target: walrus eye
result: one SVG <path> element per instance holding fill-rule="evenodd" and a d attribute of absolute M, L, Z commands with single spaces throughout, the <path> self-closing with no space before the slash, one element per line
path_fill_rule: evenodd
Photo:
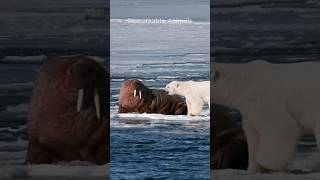
<path fill-rule="evenodd" d="M 139 96 L 140 100 L 142 98 L 142 94 L 140 89 L 139 91 Z"/>
<path fill-rule="evenodd" d="M 80 112 L 82 107 L 84 94 L 84 89 L 83 88 L 78 91 L 77 104 L 77 112 Z"/>
<path fill-rule="evenodd" d="M 100 119 L 100 99 L 99 94 L 97 89 L 95 89 L 94 96 L 94 100 L 95 108 L 97 119 Z"/>

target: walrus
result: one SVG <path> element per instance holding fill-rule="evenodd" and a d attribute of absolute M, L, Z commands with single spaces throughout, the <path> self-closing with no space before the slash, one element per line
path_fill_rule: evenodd
<path fill-rule="evenodd" d="M 26 163 L 32 164 L 49 164 L 63 161 L 66 162 L 78 160 L 79 161 L 87 161 L 99 165 L 105 164 L 109 162 L 109 123 L 107 95 L 107 91 L 108 75 L 103 67 L 92 59 L 86 56 L 77 55 L 66 57 L 57 57 L 49 58 L 47 62 L 42 66 L 34 81 L 34 87 L 31 99 L 28 117 L 29 135 L 29 143 Z"/>
<path fill-rule="evenodd" d="M 118 113 L 128 113 L 132 112 L 141 113 L 153 113 L 169 115 L 187 115 L 187 106 L 185 101 L 182 96 L 176 95 L 168 95 L 165 90 L 155 89 L 150 89 L 144 85 L 141 81 L 137 80 L 127 80 L 122 83 L 120 90 L 119 99 L 119 108 Z"/>
<path fill-rule="evenodd" d="M 248 152 L 247 141 L 243 129 L 237 125 L 234 121 L 230 116 L 227 109 L 220 106 L 214 105 L 212 109 L 211 109 L 213 117 L 211 121 L 211 169 L 247 169 L 248 165 Z"/>

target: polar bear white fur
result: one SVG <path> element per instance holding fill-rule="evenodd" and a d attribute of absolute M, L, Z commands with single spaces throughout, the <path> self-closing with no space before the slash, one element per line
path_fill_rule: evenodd
<path fill-rule="evenodd" d="M 203 81 L 199 82 L 193 81 L 174 81 L 168 84 L 167 83 L 165 90 L 169 93 L 167 94 L 171 95 L 175 94 L 183 96 L 187 99 L 186 100 L 188 112 L 188 116 L 194 116 L 198 115 L 202 112 L 203 106 L 207 102 L 210 108 L 210 81 Z"/>
<path fill-rule="evenodd" d="M 302 134 L 307 133 L 315 133 L 318 148 L 320 148 L 320 101 L 319 97 L 320 91 L 320 63 L 314 62 L 307 62 L 288 64 L 273 64 L 261 61 L 255 61 L 253 62 L 240 64 L 214 63 L 212 67 L 216 70 L 213 76 L 212 93 L 211 98 L 214 103 L 238 109 L 241 113 L 243 118 L 243 126 L 247 136 L 249 153 L 249 160 L 248 173 L 257 173 L 270 171 L 280 171 L 285 170 L 294 153 L 298 141 Z"/>

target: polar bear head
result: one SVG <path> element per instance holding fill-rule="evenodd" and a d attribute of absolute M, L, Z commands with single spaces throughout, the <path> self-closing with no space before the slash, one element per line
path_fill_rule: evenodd
<path fill-rule="evenodd" d="M 179 88 L 180 84 L 180 82 L 176 81 L 172 81 L 172 82 L 166 85 L 165 89 L 166 93 L 167 91 L 169 95 L 177 94 L 177 89 Z"/>

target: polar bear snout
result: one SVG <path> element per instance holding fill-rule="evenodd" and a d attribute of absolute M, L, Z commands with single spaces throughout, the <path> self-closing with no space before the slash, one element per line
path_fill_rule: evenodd
<path fill-rule="evenodd" d="M 173 95 L 173 91 L 168 87 L 167 88 L 166 86 L 165 91 L 168 95 Z"/>
<path fill-rule="evenodd" d="M 172 82 L 166 85 L 165 90 L 169 95 L 173 95 L 176 94 L 176 89 L 179 85 L 179 83 L 175 81 Z"/>
<path fill-rule="evenodd" d="M 168 95 L 174 95 L 175 93 L 174 89 L 170 88 L 164 90 L 166 91 Z"/>

